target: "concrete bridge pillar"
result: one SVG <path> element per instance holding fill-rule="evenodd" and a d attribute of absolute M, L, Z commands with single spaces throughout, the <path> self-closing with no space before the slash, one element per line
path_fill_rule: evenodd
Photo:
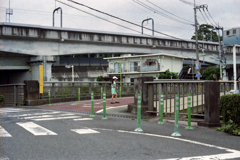
<path fill-rule="evenodd" d="M 39 65 L 43 65 L 43 71 L 44 81 L 51 81 L 52 75 L 52 65 L 55 61 L 54 62 L 54 57 L 52 56 L 39 56 L 35 57 L 31 57 L 30 59 L 30 63 L 32 72 L 32 80 L 39 80 Z"/>

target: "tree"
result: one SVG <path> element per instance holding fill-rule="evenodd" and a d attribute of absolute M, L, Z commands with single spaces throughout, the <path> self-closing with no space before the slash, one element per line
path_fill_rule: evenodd
<path fill-rule="evenodd" d="M 166 73 L 161 73 L 158 78 L 159 79 L 171 79 L 171 73 L 173 74 L 172 79 L 178 79 L 178 73 L 175 72 L 170 72 L 169 69 L 164 72 Z"/>
<path fill-rule="evenodd" d="M 220 77 L 220 68 L 212 66 L 210 67 L 209 67 L 203 72 L 202 77 L 204 80 L 215 80 L 213 77 L 214 74 L 217 75 L 217 79 L 221 78 Z"/>
<path fill-rule="evenodd" d="M 211 30 L 209 29 L 213 29 L 215 28 L 211 25 L 205 24 L 201 24 L 199 27 L 198 31 L 197 32 L 198 36 L 198 40 L 203 40 L 203 33 L 205 35 L 205 39 L 204 39 L 205 41 L 209 41 L 211 38 L 210 39 L 211 34 Z M 212 33 L 212 40 L 214 42 L 218 42 L 219 40 L 218 41 L 218 36 L 216 32 L 214 30 Z M 194 34 L 191 39 L 194 40 L 196 39 L 196 37 Z M 220 36 L 220 41 L 222 40 L 222 36 Z"/>
<path fill-rule="evenodd" d="M 97 79 L 97 81 L 104 81 L 103 76 L 98 76 Z"/>

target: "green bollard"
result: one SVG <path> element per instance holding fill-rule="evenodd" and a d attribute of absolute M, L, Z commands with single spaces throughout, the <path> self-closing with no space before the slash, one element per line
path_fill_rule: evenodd
<path fill-rule="evenodd" d="M 78 102 L 80 102 L 80 88 L 78 88 Z"/>
<path fill-rule="evenodd" d="M 104 120 L 108 119 L 106 116 L 106 94 L 107 93 L 103 92 L 103 115 L 102 119 Z"/>
<path fill-rule="evenodd" d="M 103 100 L 103 88 L 101 86 L 101 100 Z"/>
<path fill-rule="evenodd" d="M 163 113 L 164 101 L 164 97 L 163 93 L 161 93 L 160 106 L 160 122 L 159 120 L 158 124 L 164 124 L 163 119 Z"/>
<path fill-rule="evenodd" d="M 48 90 L 49 102 L 49 106 L 53 105 L 51 103 L 51 93 L 49 88 Z"/>
<path fill-rule="evenodd" d="M 193 127 L 191 127 L 191 94 L 188 94 L 188 126 L 184 129 L 193 129 Z"/>
<path fill-rule="evenodd" d="M 179 96 L 180 95 L 176 94 L 176 98 L 174 99 L 176 99 L 175 114 L 175 121 L 174 134 L 173 132 L 172 136 L 181 136 L 181 135 L 178 131 L 178 126 L 179 112 Z"/>
<path fill-rule="evenodd" d="M 141 94 L 138 94 L 137 109 L 137 128 L 133 131 L 138 132 L 142 132 L 143 130 L 141 128 Z"/>
<path fill-rule="evenodd" d="M 91 95 L 91 113 L 90 117 L 95 117 L 94 112 L 94 94 L 92 90 Z"/>

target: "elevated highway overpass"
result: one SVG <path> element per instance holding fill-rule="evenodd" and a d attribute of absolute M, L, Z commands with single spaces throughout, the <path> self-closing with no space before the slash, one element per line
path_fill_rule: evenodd
<path fill-rule="evenodd" d="M 124 54 L 143 54 L 164 53 L 184 56 L 190 58 L 196 58 L 195 49 L 196 51 L 195 41 L 189 40 L 166 38 L 133 34 L 120 33 L 96 31 L 85 30 L 66 28 L 49 27 L 33 25 L 8 23 L 0 23 L 0 71 L 21 71 L 26 72 L 24 78 L 28 77 L 28 79 L 34 79 L 38 80 L 38 65 L 44 63 L 46 69 L 44 74 L 46 78 L 45 80 L 49 81 L 51 77 L 51 66 L 58 58 L 57 57 L 67 55 L 90 54 L 113 54 L 117 53 Z M 205 61 L 218 64 L 218 62 L 210 58 L 219 56 L 218 47 L 218 43 L 212 42 L 205 42 L 200 41 L 199 44 L 202 48 L 204 43 Z M 227 64 L 232 64 L 232 48 L 227 46 L 226 54 L 227 60 Z M 237 46 L 237 63 L 240 64 L 240 46 Z M 19 78 L 15 78 L 13 82 L 18 81 Z M 30 72 L 28 71 L 34 71 L 34 73 Z"/>

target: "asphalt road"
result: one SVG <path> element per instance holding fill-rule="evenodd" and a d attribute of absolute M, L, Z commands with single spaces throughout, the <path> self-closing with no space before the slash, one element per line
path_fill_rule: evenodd
<path fill-rule="evenodd" d="M 81 160 L 113 160 L 141 159 L 145 160 L 158 159 L 224 159 L 240 159 L 240 137 L 234 136 L 221 132 L 216 131 L 212 129 L 198 127 L 191 130 L 186 130 L 184 125 L 179 127 L 179 132 L 183 136 L 179 137 L 171 137 L 174 130 L 174 124 L 168 123 L 160 125 L 155 122 L 149 122 L 143 121 L 141 126 L 143 133 L 134 132 L 137 126 L 137 120 L 109 117 L 109 120 L 101 120 L 102 116 L 97 116 L 94 118 L 89 118 L 89 115 L 75 113 L 41 109 L 7 108 L 0 108 L 0 160 Z"/>

